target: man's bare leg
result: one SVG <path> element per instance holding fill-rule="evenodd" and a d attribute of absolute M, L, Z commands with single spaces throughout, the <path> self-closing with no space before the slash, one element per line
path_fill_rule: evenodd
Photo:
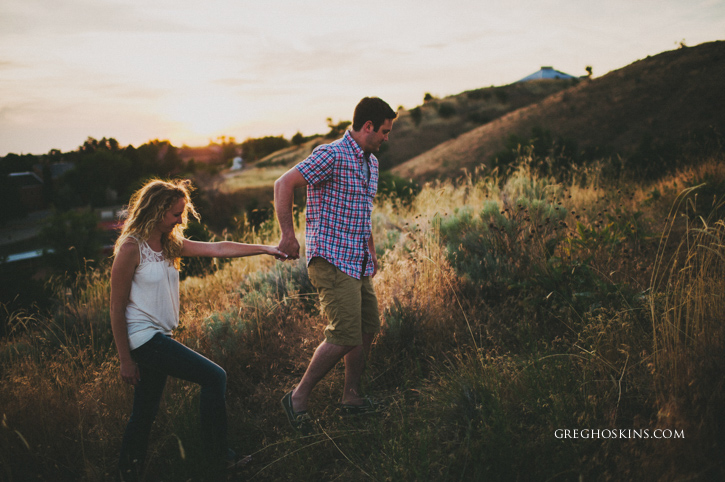
<path fill-rule="evenodd" d="M 362 353 L 362 346 L 347 346 L 331 344 L 325 341 L 318 346 L 302 379 L 292 394 L 292 405 L 295 412 L 303 411 L 307 409 L 307 402 L 311 392 L 316 385 L 335 365 L 338 361 L 352 351 L 359 348 Z"/>
<path fill-rule="evenodd" d="M 360 383 L 364 369 L 366 360 L 369 355 L 370 347 L 375 335 L 373 334 L 363 334 L 363 344 L 355 347 L 345 355 L 345 386 L 343 391 L 342 404 L 357 405 L 362 404 L 363 400 L 360 389 Z"/>

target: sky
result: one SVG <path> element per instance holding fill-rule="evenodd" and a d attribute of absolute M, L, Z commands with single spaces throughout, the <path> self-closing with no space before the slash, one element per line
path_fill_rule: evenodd
<path fill-rule="evenodd" d="M 326 133 L 328 120 L 350 120 L 356 103 L 364 96 L 380 96 L 394 108 L 419 106 L 426 92 L 441 97 L 481 87 L 508 85 L 548 65 L 572 75 L 586 75 L 586 66 L 592 66 L 595 78 L 651 55 L 678 48 L 680 41 L 689 46 L 725 38 L 725 0 L 400 0 L 352 2 L 321 0 L 0 0 L 0 155 L 76 150 L 87 138 L 113 137 L 122 145 L 140 145 L 152 139 L 170 140 L 174 145 L 203 146 L 226 135 L 240 142 L 249 137 Z"/>

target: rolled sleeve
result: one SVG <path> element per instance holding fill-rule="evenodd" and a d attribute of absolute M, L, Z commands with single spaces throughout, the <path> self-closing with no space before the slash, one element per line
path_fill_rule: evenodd
<path fill-rule="evenodd" d="M 323 145 L 317 147 L 309 157 L 297 165 L 297 169 L 303 176 L 309 185 L 317 185 L 330 179 L 333 174 L 335 158 L 328 145 Z"/>

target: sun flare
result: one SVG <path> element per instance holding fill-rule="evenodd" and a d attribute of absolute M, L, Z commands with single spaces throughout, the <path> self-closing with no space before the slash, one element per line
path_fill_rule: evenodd
<path fill-rule="evenodd" d="M 175 98 L 163 109 L 163 116 L 173 123 L 178 124 L 179 134 L 184 136 L 212 138 L 232 125 L 240 123 L 241 118 L 240 113 L 230 95 L 220 90 L 212 92 L 195 92 Z"/>

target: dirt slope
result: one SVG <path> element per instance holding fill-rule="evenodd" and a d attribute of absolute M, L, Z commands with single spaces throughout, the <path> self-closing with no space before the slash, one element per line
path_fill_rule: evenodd
<path fill-rule="evenodd" d="M 550 79 L 532 82 L 511 84 L 505 86 L 481 88 L 442 98 L 434 98 L 424 104 L 409 110 L 399 109 L 393 132 L 389 140 L 377 155 L 383 170 L 389 169 L 431 149 L 440 144 L 513 111 L 534 103 L 571 86 L 580 81 Z"/>

